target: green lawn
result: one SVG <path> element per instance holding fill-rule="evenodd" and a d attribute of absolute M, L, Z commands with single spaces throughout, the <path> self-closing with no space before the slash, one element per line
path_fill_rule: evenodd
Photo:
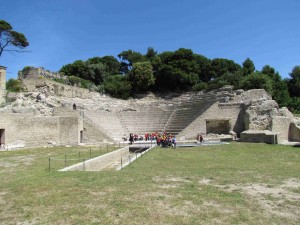
<path fill-rule="evenodd" d="M 168 149 L 156 148 L 149 152 L 129 166 L 119 171 L 83 172 L 58 172 L 53 169 L 49 172 L 49 157 L 61 157 L 68 153 L 77 153 L 80 148 L 48 148 L 0 152 L 0 224 L 24 224 L 28 225 L 35 224 L 165 224 L 299 224 L 300 220 L 300 148 L 286 146 L 259 144 L 232 143 L 228 145 L 187 148 Z"/>

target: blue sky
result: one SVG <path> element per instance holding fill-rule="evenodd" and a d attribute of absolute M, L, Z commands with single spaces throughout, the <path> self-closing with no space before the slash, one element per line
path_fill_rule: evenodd
<path fill-rule="evenodd" d="M 145 54 L 148 47 L 152 47 L 159 53 L 166 51 L 174 51 L 180 48 L 190 48 L 195 53 L 203 55 L 211 59 L 216 58 L 228 58 L 240 64 L 249 57 L 254 63 L 257 70 L 261 70 L 264 65 L 270 65 L 284 77 L 288 77 L 293 67 L 300 64 L 300 0 L 183 0 L 111 0 L 107 1 L 93 0 L 0 0 L 0 6 L 1 10 L 0 19 L 9 22 L 17 32 L 23 32 L 31 45 L 27 49 L 32 52 L 17 54 L 4 53 L 0 59 L 0 65 L 7 66 L 7 78 L 17 78 L 17 72 L 27 66 L 43 67 L 52 71 L 57 71 L 64 65 L 79 60 L 86 60 L 92 57 L 110 55 L 117 56 L 120 52 L 130 49 Z"/>

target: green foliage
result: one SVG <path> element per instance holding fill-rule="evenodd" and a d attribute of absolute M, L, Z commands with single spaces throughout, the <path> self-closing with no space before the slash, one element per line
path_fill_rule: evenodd
<path fill-rule="evenodd" d="M 87 80 L 85 80 L 81 78 L 74 76 L 69 76 L 67 79 L 67 81 L 70 85 L 79 87 L 89 89 L 89 88 L 91 84 L 91 82 Z"/>
<path fill-rule="evenodd" d="M 12 79 L 9 79 L 6 83 L 6 90 L 9 92 L 18 92 L 22 91 L 22 84 L 20 80 L 16 80 L 11 78 Z"/>
<path fill-rule="evenodd" d="M 292 97 L 300 97 L 300 66 L 295 66 L 290 74 L 291 79 L 289 80 L 288 85 L 289 91 Z"/>
<path fill-rule="evenodd" d="M 300 114 L 300 97 L 292 97 L 290 102 L 289 103 L 288 107 L 290 111 L 294 113 L 295 114 Z"/>
<path fill-rule="evenodd" d="M 108 75 L 106 66 L 102 63 L 100 62 L 96 64 L 92 64 L 86 63 L 86 65 L 88 73 L 88 79 L 95 83 L 97 85 L 101 84 L 106 79 L 104 78 Z"/>
<path fill-rule="evenodd" d="M 153 47 L 148 47 L 146 55 L 145 55 L 147 59 L 149 59 L 153 58 L 157 55 L 157 51 L 155 51 Z"/>
<path fill-rule="evenodd" d="M 268 76 L 259 72 L 255 72 L 249 75 L 244 78 L 241 84 L 241 86 L 244 90 L 257 89 L 265 89 L 268 93 L 272 95 L 273 93 L 273 84 L 271 78 Z"/>
<path fill-rule="evenodd" d="M 118 56 L 120 59 L 121 60 L 121 64 L 120 69 L 121 73 L 126 74 L 132 69 L 133 63 L 139 62 L 146 61 L 146 57 L 140 53 L 129 49 L 129 50 L 121 52 Z"/>
<path fill-rule="evenodd" d="M 54 78 L 53 80 L 60 83 L 83 88 L 90 89 L 90 88 L 93 83 L 90 82 L 90 81 L 74 76 L 70 76 L 65 79 L 58 78 Z"/>
<path fill-rule="evenodd" d="M 226 85 L 232 85 L 236 89 L 242 88 L 246 90 L 254 88 L 262 88 L 270 93 L 280 106 L 286 106 L 290 108 L 297 108 L 289 105 L 291 101 L 290 96 L 295 97 L 300 97 L 300 66 L 295 66 L 290 74 L 291 78 L 283 81 L 277 71 L 268 65 L 264 66 L 260 72 L 255 70 L 255 66 L 252 60 L 247 58 L 241 66 L 232 60 L 220 58 L 209 59 L 202 55 L 196 54 L 190 49 L 180 48 L 175 51 L 166 51 L 159 54 L 150 46 L 145 54 L 131 50 L 123 51 L 118 55 L 119 61 L 114 56 L 94 57 L 84 61 L 78 60 L 70 64 L 65 65 L 61 68 L 60 72 L 68 76 L 78 77 L 91 82 L 89 85 L 94 90 L 104 90 L 108 92 L 113 96 L 122 96 L 122 98 L 128 98 L 132 92 L 163 91 L 186 91 L 191 90 L 195 91 L 216 89 Z M 124 89 L 121 85 L 119 93 L 116 89 L 123 81 L 125 85 Z M 71 78 L 70 83 L 79 84 L 75 78 Z M 125 75 L 123 78 L 111 76 L 117 74 Z M 81 81 L 80 86 L 87 87 Z M 129 91 L 125 96 L 124 93 L 125 89 Z M 128 81 L 131 86 L 128 86 Z"/>
<path fill-rule="evenodd" d="M 244 77 L 245 75 L 249 75 L 251 74 L 255 71 L 255 67 L 253 61 L 248 58 L 243 62 L 242 66 L 243 65 L 242 70 Z"/>
<path fill-rule="evenodd" d="M 241 70 L 237 71 L 233 73 L 228 72 L 224 74 L 224 75 L 217 79 L 223 80 L 227 85 L 231 85 L 234 86 L 235 89 L 239 89 L 241 87 L 241 83 L 244 78 L 243 76 L 243 72 L 244 71 Z"/>
<path fill-rule="evenodd" d="M 24 34 L 14 31 L 11 25 L 7 22 L 3 20 L 0 20 L 0 56 L 2 55 L 4 51 L 15 52 L 20 52 L 16 49 L 23 49 L 30 45 L 26 38 Z M 11 49 L 7 49 L 7 47 L 14 47 Z"/>
<path fill-rule="evenodd" d="M 220 58 L 216 58 L 211 61 L 210 73 L 210 77 L 213 79 L 220 77 L 226 73 L 233 73 L 239 71 L 241 68 L 241 66 L 237 64 L 232 60 L 224 59 Z"/>
<path fill-rule="evenodd" d="M 150 62 L 138 62 L 133 64 L 133 67 L 129 74 L 129 79 L 131 82 L 132 87 L 134 91 L 139 92 L 146 92 L 150 90 L 151 86 L 153 86 L 155 82 L 155 77 L 154 79 L 153 73 L 152 66 Z"/>
<path fill-rule="evenodd" d="M 132 87 L 130 82 L 128 81 L 126 76 L 122 75 L 111 75 L 107 77 L 104 83 L 104 88 L 105 92 L 116 98 L 127 99 L 130 97 Z"/>
<path fill-rule="evenodd" d="M 110 72 L 114 72 L 119 68 L 112 58 L 108 56 L 108 57 L 104 58 L 96 57 L 90 59 L 85 62 L 80 60 L 75 61 L 74 63 L 65 65 L 60 69 L 60 73 L 61 73 L 67 76 L 74 76 L 79 77 L 86 80 L 89 80 L 97 85 L 102 84 L 105 79 L 105 78 Z"/>
<path fill-rule="evenodd" d="M 102 57 L 94 57 L 87 60 L 87 63 L 90 64 L 96 64 L 103 63 L 101 64 L 105 65 L 105 70 L 107 74 L 118 74 L 120 71 L 120 64 L 116 58 L 112 56 L 106 56 Z"/>
<path fill-rule="evenodd" d="M 272 98 L 278 103 L 280 107 L 289 107 L 289 106 L 291 102 L 290 93 L 289 95 L 287 84 L 284 80 L 279 80 L 281 81 L 273 82 L 273 93 Z"/>
<path fill-rule="evenodd" d="M 223 80 L 222 78 L 219 78 L 212 80 L 207 83 L 207 87 L 206 90 L 208 90 L 208 91 L 220 88 L 226 85 L 230 85 L 229 84 L 226 80 Z"/>
<path fill-rule="evenodd" d="M 161 62 L 160 69 L 155 71 L 156 83 L 156 88 L 159 90 L 188 90 L 199 81 L 198 71 L 199 71 L 193 52 L 189 49 L 180 48 L 174 52 L 165 52 L 159 55 Z"/>
<path fill-rule="evenodd" d="M 192 87 L 192 91 L 196 92 L 201 91 L 207 89 L 207 83 L 203 82 L 201 82 L 196 84 Z"/>
<path fill-rule="evenodd" d="M 211 78 L 210 72 L 211 64 L 211 60 L 201 55 L 194 54 L 194 59 L 197 66 L 196 72 L 197 72 L 199 79 L 200 80 L 204 82 L 206 82 L 210 81 L 212 77 Z"/>

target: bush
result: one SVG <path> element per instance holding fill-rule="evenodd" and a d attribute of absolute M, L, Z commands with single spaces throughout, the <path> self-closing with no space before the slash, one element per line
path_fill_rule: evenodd
<path fill-rule="evenodd" d="M 9 92 L 19 92 L 23 90 L 22 84 L 20 80 L 10 79 L 6 82 L 6 90 Z"/>
<path fill-rule="evenodd" d="M 207 83 L 202 82 L 200 83 L 195 84 L 192 88 L 192 91 L 196 92 L 204 90 L 207 88 Z"/>
<path fill-rule="evenodd" d="M 129 81 L 127 80 L 125 76 L 121 75 L 112 75 L 107 77 L 104 83 L 104 88 L 105 92 L 116 98 L 127 99 L 130 97 L 130 92 L 131 94 L 132 87 Z"/>
<path fill-rule="evenodd" d="M 77 86 L 83 88 L 89 89 L 89 88 L 91 84 L 91 82 L 87 80 L 74 76 L 70 76 L 66 78 L 68 79 L 67 80 L 69 84 L 73 86 Z"/>
<path fill-rule="evenodd" d="M 267 75 L 257 72 L 256 72 L 249 75 L 244 78 L 241 84 L 241 88 L 245 90 L 256 89 L 263 89 L 272 95 L 273 93 L 273 83 L 271 78 Z"/>

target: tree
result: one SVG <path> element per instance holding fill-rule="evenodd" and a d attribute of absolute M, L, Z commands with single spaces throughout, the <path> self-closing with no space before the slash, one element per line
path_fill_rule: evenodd
<path fill-rule="evenodd" d="M 5 21 L 4 20 L 0 20 L 0 58 L 4 51 L 11 52 L 24 52 L 16 49 L 23 49 L 30 45 L 26 38 L 24 34 L 14 31 L 11 25 Z M 13 47 L 9 49 L 8 50 L 9 47 Z"/>
<path fill-rule="evenodd" d="M 22 82 L 20 80 L 16 80 L 11 78 L 12 79 L 9 79 L 6 83 L 6 90 L 9 92 L 18 92 L 22 91 Z"/>
<path fill-rule="evenodd" d="M 153 86 L 155 82 L 155 80 L 153 74 L 153 70 L 150 62 L 138 62 L 133 64 L 133 67 L 129 74 L 129 79 L 131 82 L 133 89 L 138 92 L 145 92 L 149 90 L 151 86 Z"/>
<path fill-rule="evenodd" d="M 106 72 L 111 75 L 119 74 L 120 72 L 120 64 L 118 60 L 115 57 L 111 56 L 105 56 L 103 57 L 95 57 L 91 58 L 86 61 L 89 64 L 97 64 L 101 63 L 105 65 L 106 67 Z"/>
<path fill-rule="evenodd" d="M 70 64 L 64 65 L 60 70 L 59 72 L 62 73 L 67 76 L 76 76 L 86 80 L 91 80 L 89 74 L 88 70 L 87 65 L 84 61 L 80 60 L 78 60 Z"/>
<path fill-rule="evenodd" d="M 248 58 L 243 62 L 242 66 L 243 65 L 242 69 L 243 73 L 244 76 L 248 75 L 254 72 L 255 71 L 255 67 L 253 61 Z"/>
<path fill-rule="evenodd" d="M 197 73 L 201 81 L 206 82 L 210 81 L 212 77 L 210 75 L 211 60 L 202 55 L 194 54 L 194 58 L 197 65 Z"/>
<path fill-rule="evenodd" d="M 273 91 L 272 98 L 278 103 L 280 107 L 285 107 L 289 106 L 290 102 L 291 102 L 290 93 L 289 95 L 287 84 L 284 80 L 282 80 L 275 82 L 273 85 Z"/>
<path fill-rule="evenodd" d="M 295 66 L 290 74 L 291 79 L 290 79 L 288 83 L 289 91 L 292 97 L 300 97 L 300 66 Z"/>
<path fill-rule="evenodd" d="M 156 56 L 157 55 L 157 51 L 155 51 L 153 47 L 148 47 L 146 55 L 147 60 L 148 59 L 150 59 Z"/>
<path fill-rule="evenodd" d="M 122 75 L 112 75 L 107 77 L 104 83 L 104 88 L 105 92 L 116 98 L 127 99 L 130 97 L 131 89 L 132 88 L 130 82 L 128 81 L 126 76 Z"/>
<path fill-rule="evenodd" d="M 106 65 L 104 65 L 104 64 L 100 62 L 96 64 L 92 64 L 86 63 L 87 73 L 88 71 L 88 76 L 89 80 L 90 80 L 97 85 L 101 84 L 106 79 L 104 78 L 108 75 Z"/>
<path fill-rule="evenodd" d="M 241 66 L 233 61 L 234 60 L 230 60 L 221 58 L 216 58 L 211 61 L 210 73 L 210 77 L 213 79 L 217 79 L 215 78 L 220 77 L 223 75 L 228 72 L 231 73 L 237 72 L 237 71 L 241 69 Z"/>
<path fill-rule="evenodd" d="M 133 51 L 129 49 L 129 50 L 121 52 L 118 56 L 120 58 L 121 62 L 121 73 L 126 74 L 132 69 L 132 67 L 133 63 L 145 61 L 145 58 L 141 53 Z"/>
<path fill-rule="evenodd" d="M 181 48 L 173 52 L 164 52 L 157 56 L 160 57 L 161 61 L 160 69 L 155 72 L 156 82 L 156 88 L 159 90 L 188 90 L 192 88 L 199 80 L 198 71 L 199 73 L 199 66 L 198 66 L 193 53 L 190 49 Z"/>
<path fill-rule="evenodd" d="M 259 72 L 255 72 L 245 77 L 244 78 L 242 81 L 241 88 L 246 89 L 244 90 L 257 89 L 263 89 L 272 95 L 273 93 L 273 86 L 272 79 L 266 75 Z"/>

